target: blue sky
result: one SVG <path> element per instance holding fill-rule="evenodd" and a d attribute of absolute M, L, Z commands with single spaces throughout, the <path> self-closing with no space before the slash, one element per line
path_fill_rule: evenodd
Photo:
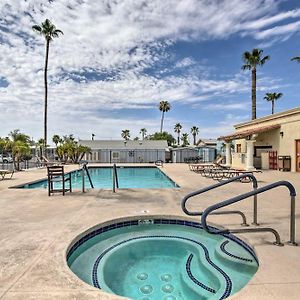
<path fill-rule="evenodd" d="M 258 71 L 257 111 L 258 117 L 270 114 L 271 105 L 262 99 L 266 92 L 281 92 L 285 95 L 276 103 L 275 110 L 277 112 L 299 106 L 300 82 L 300 64 L 290 61 L 291 57 L 300 55 L 300 2 L 295 0 L 206 0 L 165 0 L 137 1 L 133 0 L 115 1 L 71 0 L 67 1 L 17 0 L 2 0 L 0 4 L 0 106 L 2 118 L 0 136 L 6 136 L 9 131 L 18 128 L 35 139 L 43 136 L 43 73 L 45 45 L 43 38 L 32 31 L 31 26 L 48 18 L 65 34 L 50 44 L 49 73 L 49 136 L 73 133 L 76 138 L 87 139 L 94 133 L 97 139 L 119 139 L 121 130 L 129 129 L 132 137 L 139 136 L 140 129 L 145 127 L 150 134 L 159 130 L 161 116 L 157 106 L 161 100 L 169 101 L 172 108 L 166 115 L 164 129 L 173 133 L 174 125 L 179 122 L 183 127 L 183 132 L 189 132 L 192 126 L 199 126 L 200 138 L 217 137 L 233 131 L 233 124 L 250 120 L 251 112 L 251 74 L 241 70 L 243 52 L 257 47 L 264 50 L 264 55 L 270 55 L 271 59 Z"/>

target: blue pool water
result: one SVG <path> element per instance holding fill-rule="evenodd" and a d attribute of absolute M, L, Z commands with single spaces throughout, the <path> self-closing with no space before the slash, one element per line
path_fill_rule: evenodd
<path fill-rule="evenodd" d="M 117 171 L 119 183 L 119 188 L 175 188 L 179 186 L 163 173 L 159 168 L 155 167 L 118 167 Z M 95 188 L 112 188 L 112 167 L 102 167 L 98 168 L 94 167 L 90 167 L 89 170 L 94 187 Z M 72 184 L 73 189 L 82 189 L 82 175 L 81 170 L 71 172 Z M 27 184 L 21 187 L 30 189 L 37 188 L 47 188 L 47 180 L 42 180 L 37 182 Z M 88 179 L 85 174 L 85 184 L 86 188 L 90 187 Z M 59 187 L 59 183 L 58 183 L 56 187 Z"/>
<path fill-rule="evenodd" d="M 258 261 L 253 250 L 242 241 L 230 234 L 214 235 L 206 233 L 198 223 L 172 219 L 154 219 L 148 220 L 134 220 L 116 223 L 88 232 L 70 247 L 67 256 L 68 265 L 79 278 L 91 285 L 109 292 L 136 300 L 166 300 L 187 299 L 191 300 L 206 299 L 224 299 L 235 293 L 245 286 L 256 272 L 258 268 Z"/>

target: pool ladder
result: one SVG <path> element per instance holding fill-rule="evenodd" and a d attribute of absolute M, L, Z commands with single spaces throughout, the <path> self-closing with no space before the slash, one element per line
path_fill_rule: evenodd
<path fill-rule="evenodd" d="M 94 188 L 93 182 L 92 182 L 90 174 L 87 166 L 88 162 L 86 161 L 82 161 L 79 163 L 83 166 L 81 167 L 82 183 L 82 191 L 84 194 L 85 190 L 85 174 L 86 172 L 91 188 Z"/>
<path fill-rule="evenodd" d="M 275 239 L 274 245 L 282 246 L 280 235 L 275 229 L 266 227 L 262 228 L 251 228 L 231 229 L 221 230 L 209 227 L 206 220 L 208 215 L 239 214 L 242 216 L 243 221 L 242 225 L 246 225 L 246 216 L 240 211 L 223 211 L 215 212 L 220 208 L 228 206 L 253 196 L 253 225 L 259 225 L 257 221 L 257 195 L 280 186 L 284 186 L 289 189 L 291 201 L 290 222 L 290 239 L 289 244 L 297 246 L 295 239 L 295 203 L 296 191 L 293 185 L 287 181 L 280 181 L 258 188 L 256 177 L 252 174 L 243 174 L 220 183 L 212 185 L 189 194 L 182 199 L 181 205 L 182 209 L 187 215 L 194 216 L 201 216 L 201 222 L 203 229 L 212 234 L 237 233 L 266 232 L 274 233 Z M 190 212 L 186 207 L 187 200 L 195 196 L 220 187 L 241 179 L 246 177 L 250 178 L 253 184 L 253 190 L 249 192 L 239 195 L 229 199 L 210 206 L 201 212 Z"/>

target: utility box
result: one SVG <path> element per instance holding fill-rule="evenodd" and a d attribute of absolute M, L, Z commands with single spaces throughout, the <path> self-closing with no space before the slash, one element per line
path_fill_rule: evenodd
<path fill-rule="evenodd" d="M 278 169 L 281 171 L 291 171 L 291 156 L 278 156 Z"/>

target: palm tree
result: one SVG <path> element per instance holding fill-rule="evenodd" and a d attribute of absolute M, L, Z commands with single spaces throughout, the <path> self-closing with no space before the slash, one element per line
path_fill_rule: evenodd
<path fill-rule="evenodd" d="M 184 133 L 183 132 L 181 139 L 183 143 L 183 146 L 185 146 L 189 145 L 188 135 L 190 134 Z"/>
<path fill-rule="evenodd" d="M 171 107 L 168 101 L 160 101 L 159 108 L 160 111 L 162 111 L 162 115 L 161 122 L 160 131 L 162 134 L 163 127 L 164 113 L 169 111 L 171 108 Z"/>
<path fill-rule="evenodd" d="M 253 48 L 252 53 L 247 51 L 243 53 L 243 59 L 245 64 L 242 67 L 243 70 L 251 70 L 252 72 L 252 120 L 256 119 L 256 72 L 257 66 L 263 66 L 266 61 L 270 59 L 270 56 L 268 55 L 262 58 L 262 56 L 263 50 L 258 49 L 254 49 Z"/>
<path fill-rule="evenodd" d="M 196 144 L 196 136 L 197 136 L 199 132 L 199 128 L 195 126 L 194 125 L 191 129 L 191 132 L 193 136 L 194 144 L 195 146 Z"/>
<path fill-rule="evenodd" d="M 179 123 L 175 124 L 174 128 L 175 134 L 176 132 L 178 136 L 177 137 L 177 143 L 179 146 L 180 142 L 180 134 L 182 127 L 183 126 Z"/>
<path fill-rule="evenodd" d="M 294 57 L 290 60 L 295 61 L 296 61 L 300 63 L 300 57 L 299 56 L 295 56 L 297 57 Z"/>
<path fill-rule="evenodd" d="M 59 37 L 59 34 L 63 34 L 62 30 L 57 29 L 55 25 L 51 23 L 50 19 L 46 19 L 45 21 L 40 24 L 42 25 L 36 25 L 32 26 L 32 29 L 43 36 L 45 36 L 44 37 L 46 41 L 46 54 L 45 58 L 44 79 L 45 96 L 44 105 L 44 148 L 48 147 L 47 146 L 47 117 L 48 95 L 47 74 L 48 62 L 50 41 L 52 41 L 54 37 L 55 38 Z"/>
<path fill-rule="evenodd" d="M 266 96 L 264 98 L 265 100 L 273 102 L 272 103 L 272 114 L 274 114 L 274 107 L 275 101 L 282 97 L 284 95 L 281 93 L 266 93 Z"/>
<path fill-rule="evenodd" d="M 122 131 L 121 135 L 125 140 L 129 140 L 130 136 L 130 131 L 127 129 L 123 130 Z"/>
<path fill-rule="evenodd" d="M 140 131 L 140 134 L 142 134 L 142 139 L 143 141 L 146 135 L 147 131 L 147 129 L 146 128 L 142 128 Z"/>
<path fill-rule="evenodd" d="M 56 145 L 56 149 L 59 142 L 60 144 L 62 140 L 60 136 L 56 134 L 54 135 L 53 135 L 52 139 L 53 143 Z"/>

